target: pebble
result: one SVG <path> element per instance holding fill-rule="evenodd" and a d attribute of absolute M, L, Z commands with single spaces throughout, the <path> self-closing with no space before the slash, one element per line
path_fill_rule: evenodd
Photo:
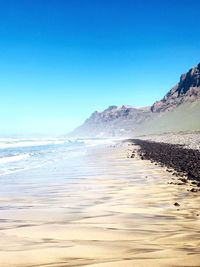
<path fill-rule="evenodd" d="M 185 148 L 191 149 L 200 150 L 200 131 L 196 132 L 188 133 L 169 133 L 157 135 L 152 135 L 140 137 L 138 138 L 142 140 L 147 140 L 157 142 L 161 142 L 165 143 L 182 145 Z"/>
<path fill-rule="evenodd" d="M 180 205 L 177 201 L 176 203 L 175 201 L 174 206 L 180 206 Z"/>
<path fill-rule="evenodd" d="M 200 184 L 200 150 L 194 150 L 181 147 L 177 145 L 171 144 L 154 142 L 143 140 L 137 139 L 133 139 L 134 144 L 139 146 L 138 154 L 139 154 L 142 160 L 146 159 L 158 163 L 158 162 L 166 166 L 168 172 L 171 172 L 171 169 L 173 169 L 172 175 L 178 177 L 180 172 L 180 176 L 186 175 L 188 179 L 192 180 L 192 184 L 197 185 L 195 184 Z"/>

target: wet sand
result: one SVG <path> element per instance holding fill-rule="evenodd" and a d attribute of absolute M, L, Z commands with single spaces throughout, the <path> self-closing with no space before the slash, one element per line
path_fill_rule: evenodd
<path fill-rule="evenodd" d="M 57 267 L 80 266 L 102 267 L 151 266 L 200 266 L 200 215 L 200 192 L 194 193 L 187 191 L 191 184 L 179 186 L 168 182 L 178 179 L 164 169 L 145 160 L 127 158 L 128 145 L 124 144 L 123 146 L 97 149 L 90 149 L 87 154 L 37 169 L 6 176 L 0 178 L 0 267 Z M 179 203 L 180 207 L 174 206 L 175 201 Z"/>

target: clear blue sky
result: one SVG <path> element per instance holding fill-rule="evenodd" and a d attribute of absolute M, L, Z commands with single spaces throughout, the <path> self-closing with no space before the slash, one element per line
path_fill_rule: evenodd
<path fill-rule="evenodd" d="M 110 105 L 119 105 L 126 104 L 136 106 L 151 105 L 154 101 L 159 99 L 178 81 L 180 74 L 200 62 L 200 26 L 199 22 L 200 0 L 75 0 L 0 0 L 0 134 L 30 134 L 35 133 L 50 134 L 60 134 L 68 132 L 81 123 L 95 110 L 102 110 Z"/>

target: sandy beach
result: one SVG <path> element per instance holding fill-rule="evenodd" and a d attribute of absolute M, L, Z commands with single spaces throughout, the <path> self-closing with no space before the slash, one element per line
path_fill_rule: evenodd
<path fill-rule="evenodd" d="M 21 172 L 1 177 L 0 188 L 0 267 L 53 267 L 86 266 L 94 267 L 165 266 L 200 266 L 200 192 L 194 193 L 186 190 L 190 188 L 190 183 L 179 186 L 168 183 L 177 179 L 163 168 L 148 161 L 137 158 L 129 158 L 130 144 L 126 143 L 120 145 L 96 149 L 92 148 L 87 151 L 86 155 L 82 155 L 44 166 L 40 168 Z M 175 207 L 176 201 L 180 205 Z"/>

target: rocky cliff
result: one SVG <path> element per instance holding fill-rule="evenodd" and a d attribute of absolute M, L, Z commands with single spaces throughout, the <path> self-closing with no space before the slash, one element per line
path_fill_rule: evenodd
<path fill-rule="evenodd" d="M 111 106 L 103 111 L 101 112 L 96 111 L 79 127 L 74 130 L 70 135 L 74 136 L 101 137 L 122 136 L 127 137 L 135 135 L 160 133 L 167 132 L 172 132 L 196 130 L 200 130 L 200 62 L 197 66 L 191 69 L 185 74 L 181 75 L 180 81 L 165 95 L 163 99 L 154 103 L 151 107 L 141 108 L 136 108 L 129 106 Z"/>
<path fill-rule="evenodd" d="M 197 66 L 191 69 L 185 74 L 181 75 L 179 83 L 174 86 L 164 97 L 162 100 L 156 102 L 152 105 L 151 110 L 153 112 L 161 112 L 170 111 L 182 104 L 186 102 L 193 102 L 199 99 L 200 99 L 200 62 Z"/>
<path fill-rule="evenodd" d="M 102 137 L 121 136 L 130 136 L 133 130 L 150 117 L 152 112 L 150 111 L 150 107 L 140 108 L 136 108 L 128 106 L 111 106 L 101 112 L 95 111 L 82 125 L 74 130 L 71 134 L 74 136 Z"/>

